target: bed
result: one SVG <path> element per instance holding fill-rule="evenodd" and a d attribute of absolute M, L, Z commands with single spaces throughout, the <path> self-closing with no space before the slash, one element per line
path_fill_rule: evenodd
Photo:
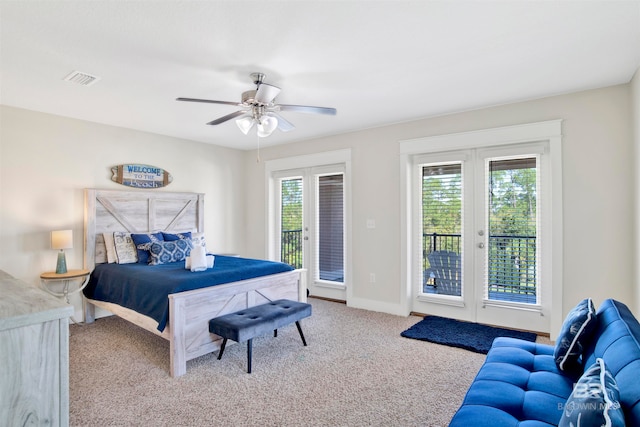
<path fill-rule="evenodd" d="M 213 271 L 225 268 L 239 268 L 231 282 L 220 283 L 220 278 L 211 278 L 213 285 L 198 284 L 196 289 L 168 286 L 181 291 L 166 293 L 167 317 L 163 318 L 128 307 L 124 304 L 85 296 L 85 323 L 92 323 L 95 319 L 95 308 L 99 307 L 112 313 L 168 340 L 170 344 L 170 360 L 169 369 L 171 377 L 178 377 L 185 374 L 188 361 L 219 349 L 223 340 L 208 331 L 208 321 L 212 318 L 266 302 L 283 298 L 306 302 L 306 286 L 302 269 L 244 278 L 243 258 L 217 256 Z M 104 234 L 119 231 L 134 233 L 145 233 L 159 230 L 176 233 L 186 231 L 202 234 L 204 221 L 204 194 L 198 193 L 151 191 L 132 191 L 85 189 L 84 245 L 84 267 L 97 275 L 102 270 L 124 270 L 141 274 L 142 270 L 157 271 L 171 266 L 117 265 L 107 264 L 107 246 L 104 240 Z M 192 273 L 184 268 L 182 261 L 182 275 L 213 274 L 204 272 Z M 246 260 L 263 266 L 260 260 Z M 93 291 L 88 287 L 88 292 L 91 296 Z"/>

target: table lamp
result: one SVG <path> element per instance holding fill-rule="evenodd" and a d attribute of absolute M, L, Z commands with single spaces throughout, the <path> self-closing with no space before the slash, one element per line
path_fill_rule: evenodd
<path fill-rule="evenodd" d="M 66 260 L 64 249 L 69 249 L 73 248 L 73 239 L 72 230 L 60 230 L 56 231 L 51 231 L 51 248 L 61 250 L 58 254 L 56 270 L 56 274 L 62 274 L 67 273 Z"/>

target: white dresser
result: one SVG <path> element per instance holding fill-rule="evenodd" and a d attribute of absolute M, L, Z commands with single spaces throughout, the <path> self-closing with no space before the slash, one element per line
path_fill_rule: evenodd
<path fill-rule="evenodd" d="M 0 269 L 0 424 L 10 426 L 69 426 L 69 318 L 73 313 L 73 307 L 38 288 L 16 279 Z"/>

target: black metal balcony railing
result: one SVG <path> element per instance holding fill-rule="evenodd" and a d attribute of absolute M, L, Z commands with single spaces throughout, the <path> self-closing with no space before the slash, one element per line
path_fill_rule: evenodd
<path fill-rule="evenodd" d="M 297 269 L 303 267 L 302 250 L 302 229 L 290 230 L 282 231 L 281 236 L 281 261 L 290 265 Z M 344 283 L 344 268 L 340 253 L 333 258 L 330 253 L 324 252 L 324 256 L 320 254 L 318 277 L 321 280 L 325 280 L 335 282 Z"/>
<path fill-rule="evenodd" d="M 302 228 L 297 230 L 287 230 L 281 232 L 281 261 L 292 266 L 297 269 L 302 268 Z"/>
<path fill-rule="evenodd" d="M 489 248 L 488 273 L 489 284 L 488 289 L 490 299 L 495 299 L 525 302 L 536 302 L 536 236 L 491 235 L 488 242 Z M 461 234 L 454 234 L 424 233 L 423 238 L 423 250 L 424 292 L 437 292 L 437 282 L 428 274 L 430 266 L 427 255 L 434 251 L 447 250 L 461 254 Z"/>
<path fill-rule="evenodd" d="M 488 269 L 489 285 L 488 290 L 491 298 L 496 299 L 526 302 L 535 302 L 536 294 L 536 236 L 519 236 L 495 235 L 489 237 L 489 262 Z M 430 267 L 427 255 L 433 251 L 442 250 L 448 250 L 461 254 L 461 234 L 454 234 L 424 233 L 423 238 L 423 271 L 428 272 Z M 297 268 L 302 268 L 302 229 L 281 231 L 281 261 Z M 432 292 L 438 288 L 434 278 L 425 273 L 424 292 Z"/>

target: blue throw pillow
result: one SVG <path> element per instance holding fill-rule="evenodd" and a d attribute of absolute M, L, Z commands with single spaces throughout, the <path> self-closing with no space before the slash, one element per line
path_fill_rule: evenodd
<path fill-rule="evenodd" d="M 167 242 L 165 241 L 154 242 L 149 245 L 150 257 L 149 265 L 156 265 L 173 262 L 184 261 L 187 256 L 189 256 L 192 247 L 189 241 L 183 239 L 172 241 Z"/>
<path fill-rule="evenodd" d="M 588 298 L 580 302 L 567 316 L 563 324 L 554 349 L 554 357 L 556 364 L 560 370 L 572 373 L 582 373 L 581 358 L 584 349 L 588 344 L 596 325 L 596 311 L 592 300 Z"/>
<path fill-rule="evenodd" d="M 615 379 L 607 369 L 603 359 L 598 358 L 594 364 L 586 370 L 575 386 L 565 405 L 558 427 L 598 427 L 602 426 L 619 427 L 625 426 L 624 414 L 619 401 L 619 391 Z"/>
<path fill-rule="evenodd" d="M 174 233 L 168 233 L 162 232 L 163 237 L 164 241 L 173 241 L 183 239 L 191 239 L 192 237 L 192 233 L 190 232 Z"/>
<path fill-rule="evenodd" d="M 132 233 L 131 236 L 137 250 L 138 262 L 139 263 L 147 264 L 149 261 L 149 253 L 148 244 L 164 240 L 163 235 L 160 231 L 156 233 Z"/>

